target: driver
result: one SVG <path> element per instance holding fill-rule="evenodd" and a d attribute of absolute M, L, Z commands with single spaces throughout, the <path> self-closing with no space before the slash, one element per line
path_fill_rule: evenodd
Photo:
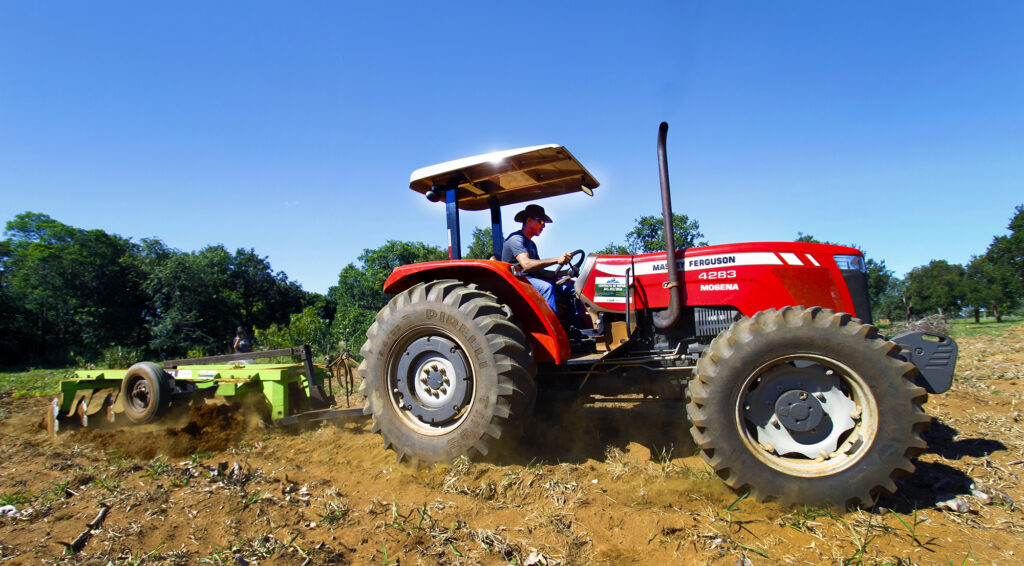
<path fill-rule="evenodd" d="M 522 268 L 528 281 L 542 294 L 552 311 L 556 312 L 554 272 L 543 268 L 555 265 L 565 265 L 570 261 L 572 253 L 564 253 L 553 258 L 540 259 L 537 248 L 532 239 L 543 231 L 545 225 L 553 221 L 546 215 L 542 206 L 531 204 L 515 215 L 514 221 L 522 223 L 522 229 L 510 234 L 503 244 L 501 260 L 508 263 L 518 263 Z"/>

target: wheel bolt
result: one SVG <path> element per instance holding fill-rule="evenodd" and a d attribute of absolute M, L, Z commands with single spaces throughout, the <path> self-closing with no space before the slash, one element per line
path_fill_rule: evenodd
<path fill-rule="evenodd" d="M 443 383 L 447 385 L 450 384 L 450 381 L 448 377 L 444 377 L 443 379 Z"/>
<path fill-rule="evenodd" d="M 825 397 L 823 393 L 819 392 L 814 394 L 815 398 L 820 401 L 824 402 L 825 401 Z"/>
<path fill-rule="evenodd" d="M 440 394 L 436 391 L 433 391 L 432 394 L 434 398 L 439 398 Z"/>
<path fill-rule="evenodd" d="M 441 386 L 440 391 L 443 394 L 447 393 L 447 389 L 445 386 Z"/>
<path fill-rule="evenodd" d="M 426 384 L 428 383 L 428 381 L 427 377 L 421 377 L 421 383 Z"/>

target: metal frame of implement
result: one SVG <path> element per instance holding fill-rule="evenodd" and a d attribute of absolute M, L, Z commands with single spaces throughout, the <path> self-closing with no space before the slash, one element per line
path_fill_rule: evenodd
<path fill-rule="evenodd" d="M 337 418 L 362 417 L 362 408 L 333 408 L 334 400 L 323 388 L 324 370 L 314 366 L 309 346 L 304 345 L 299 347 L 255 352 L 166 361 L 161 364 L 163 371 L 170 376 L 172 387 L 169 402 L 216 396 L 237 397 L 254 394 L 262 394 L 270 408 L 270 418 L 275 425 L 286 425 Z M 121 385 L 129 369 L 101 369 L 97 370 L 77 370 L 75 378 L 62 381 L 60 385 L 60 401 L 54 400 L 54 419 L 78 417 L 82 425 L 88 425 L 88 417 L 101 414 L 113 422 L 115 414 L 122 412 Z M 298 356 L 302 363 L 250 363 L 254 360 L 284 356 Z"/>

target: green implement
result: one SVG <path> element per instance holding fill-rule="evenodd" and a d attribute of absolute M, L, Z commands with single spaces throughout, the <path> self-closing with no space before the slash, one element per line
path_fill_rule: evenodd
<path fill-rule="evenodd" d="M 294 348 L 191 359 L 172 360 L 162 363 L 140 362 L 127 369 L 79 370 L 75 378 L 62 381 L 60 385 L 60 397 L 53 401 L 47 413 L 48 428 L 55 434 L 61 422 L 76 422 L 87 427 L 89 418 L 99 416 L 113 422 L 121 415 L 134 424 L 145 424 L 155 421 L 175 405 L 201 402 L 215 396 L 239 400 L 259 407 L 269 422 L 279 425 L 295 424 L 299 422 L 362 416 L 362 408 L 335 408 L 333 395 L 324 390 L 324 383 L 330 383 L 330 374 L 324 369 L 313 365 L 308 345 Z M 258 359 L 288 357 L 299 357 L 300 363 L 254 363 Z M 343 383 L 347 393 L 352 383 Z"/>

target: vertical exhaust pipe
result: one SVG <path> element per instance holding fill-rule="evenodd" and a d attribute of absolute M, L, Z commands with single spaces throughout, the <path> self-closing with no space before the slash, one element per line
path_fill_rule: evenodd
<path fill-rule="evenodd" d="M 669 308 L 654 314 L 654 323 L 657 329 L 667 329 L 676 324 L 681 312 L 681 295 L 679 279 L 679 272 L 676 259 L 669 179 L 666 148 L 666 142 L 668 127 L 667 122 L 662 122 L 659 127 L 658 140 L 658 155 L 664 229 L 664 237 L 667 256 L 667 263 L 668 281 L 662 285 L 669 290 L 670 297 Z"/>

